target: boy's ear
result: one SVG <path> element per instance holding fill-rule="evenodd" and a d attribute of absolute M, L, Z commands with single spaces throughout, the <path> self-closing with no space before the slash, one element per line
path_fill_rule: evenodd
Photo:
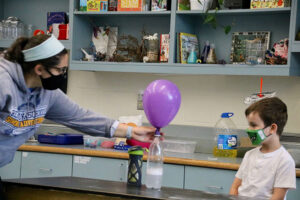
<path fill-rule="evenodd" d="M 276 134 L 277 132 L 278 127 L 277 124 L 273 123 L 272 125 L 271 123 L 270 130 L 271 135 L 272 134 Z"/>

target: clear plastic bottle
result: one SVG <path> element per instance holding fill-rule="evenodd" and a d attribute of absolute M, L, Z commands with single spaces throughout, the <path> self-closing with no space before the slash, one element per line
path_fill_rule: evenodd
<path fill-rule="evenodd" d="M 216 157 L 236 157 L 237 155 L 237 149 L 239 144 L 239 140 L 236 127 L 234 123 L 230 118 L 235 114 L 232 113 L 222 113 L 221 115 L 221 119 L 218 120 L 215 126 L 215 134 L 214 142 L 215 144 L 213 150 L 213 155 Z"/>
<path fill-rule="evenodd" d="M 162 143 L 160 140 L 160 135 L 156 134 L 154 139 L 150 146 L 148 156 L 147 162 L 146 177 L 146 186 L 147 188 L 160 189 L 162 184 L 163 170 L 163 150 Z"/>

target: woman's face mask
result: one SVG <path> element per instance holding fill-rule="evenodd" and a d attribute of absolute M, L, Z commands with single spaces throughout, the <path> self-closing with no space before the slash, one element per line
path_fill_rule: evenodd
<path fill-rule="evenodd" d="M 40 76 L 40 77 L 42 84 L 43 88 L 49 90 L 54 90 L 59 88 L 63 85 L 65 80 L 66 80 L 66 71 L 61 74 L 57 75 L 53 75 L 50 71 L 46 69 L 46 70 L 51 76 L 48 78 L 44 78 Z"/>
<path fill-rule="evenodd" d="M 271 135 L 266 136 L 264 132 L 265 127 L 264 129 L 258 129 L 254 130 L 246 129 L 246 131 L 253 145 L 260 145 L 263 141 L 267 140 L 265 139 Z"/>

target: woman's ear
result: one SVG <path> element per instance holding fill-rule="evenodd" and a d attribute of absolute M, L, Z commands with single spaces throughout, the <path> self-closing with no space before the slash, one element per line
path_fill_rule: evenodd
<path fill-rule="evenodd" d="M 42 65 L 38 64 L 34 67 L 34 70 L 35 74 L 38 74 L 36 75 L 41 76 L 43 72 L 43 70 L 44 70 Z"/>

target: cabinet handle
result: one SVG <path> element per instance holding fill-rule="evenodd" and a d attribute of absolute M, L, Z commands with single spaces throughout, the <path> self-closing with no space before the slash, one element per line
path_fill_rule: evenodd
<path fill-rule="evenodd" d="M 123 163 L 121 163 L 120 166 L 120 181 L 122 181 L 126 179 L 126 165 Z"/>
<path fill-rule="evenodd" d="M 214 189 L 218 189 L 222 190 L 224 188 L 221 186 L 206 186 L 209 188 Z"/>
<path fill-rule="evenodd" d="M 42 172 L 47 172 L 52 173 L 53 169 L 41 168 L 38 170 Z"/>

